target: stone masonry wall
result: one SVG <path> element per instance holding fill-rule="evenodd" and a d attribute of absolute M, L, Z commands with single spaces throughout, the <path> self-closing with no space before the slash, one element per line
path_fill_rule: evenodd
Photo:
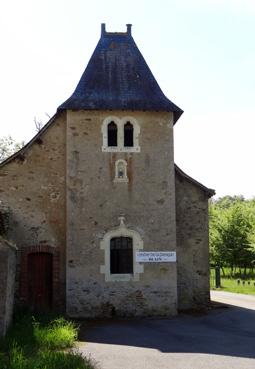
<path fill-rule="evenodd" d="M 58 305 L 63 308 L 65 304 L 65 231 L 66 227 L 65 200 L 65 184 L 66 180 L 65 176 L 66 164 L 66 146 L 65 142 L 66 136 L 65 113 L 59 114 L 53 123 L 46 131 L 42 133 L 26 151 L 8 163 L 0 167 L 0 198 L 10 209 L 10 221 L 8 237 L 18 247 L 17 294 L 19 296 L 20 272 L 20 262 L 23 249 L 28 247 L 36 252 L 40 246 L 46 245 L 58 249 L 60 256 L 58 282 L 58 286 L 55 290 L 55 301 L 58 301 Z"/>
<path fill-rule="evenodd" d="M 83 111 L 76 112 L 68 111 L 67 122 L 67 285 L 67 313 L 74 317 L 121 315 L 158 315 L 167 316 L 176 313 L 177 299 L 176 263 L 146 263 L 138 281 L 106 281 L 100 266 L 105 264 L 104 250 L 100 249 L 100 243 L 106 233 L 119 225 L 118 217 L 124 213 L 127 228 L 138 232 L 144 241 L 144 251 L 174 251 L 176 242 L 174 165 L 173 160 L 173 148 L 172 113 L 110 111 L 109 112 Z M 103 121 L 108 116 L 126 117 L 130 116 L 135 118 L 140 126 L 139 144 L 141 148 L 141 153 L 102 152 L 103 139 L 101 129 Z M 129 183 L 114 183 L 115 162 L 119 159 L 126 159 Z"/>
<path fill-rule="evenodd" d="M 178 175 L 175 181 L 173 150 L 172 114 L 155 112 L 123 112 L 69 111 L 57 115 L 54 122 L 34 142 L 25 152 L 0 168 L 0 199 L 11 209 L 9 233 L 8 237 L 18 246 L 18 260 L 17 281 L 27 281 L 27 276 L 20 278 L 20 259 L 24 262 L 23 269 L 26 273 L 26 257 L 28 252 L 50 250 L 54 256 L 54 303 L 63 309 L 67 301 L 67 313 L 74 317 L 121 315 L 157 315 L 168 316 L 176 313 L 177 305 L 177 272 L 175 263 L 145 263 L 137 281 L 107 281 L 101 267 L 105 262 L 105 254 L 100 245 L 105 234 L 119 225 L 119 217 L 124 214 L 126 227 L 138 233 L 143 238 L 143 251 L 176 251 L 176 216 L 177 224 L 178 309 L 199 308 L 209 301 L 209 285 L 207 207 L 207 197 L 200 188 Z M 120 117 L 133 116 L 140 126 L 139 144 L 142 150 L 138 153 L 102 152 L 103 141 L 101 129 L 103 120 L 110 115 Z M 119 159 L 124 159 L 127 163 L 128 183 L 114 183 L 115 162 Z"/>
<path fill-rule="evenodd" d="M 16 266 L 16 250 L 14 246 L 9 245 L 7 241 L 6 241 L 0 237 L 0 336 L 5 335 L 7 329 L 11 322 L 12 318 L 14 297 L 15 274 Z"/>
<path fill-rule="evenodd" d="M 208 221 L 208 198 L 205 192 L 197 186 L 181 176 L 177 172 L 176 177 L 176 211 L 177 233 L 177 264 L 178 286 L 178 307 L 180 310 L 191 309 L 199 309 L 205 307 L 209 302 L 209 256 Z"/>

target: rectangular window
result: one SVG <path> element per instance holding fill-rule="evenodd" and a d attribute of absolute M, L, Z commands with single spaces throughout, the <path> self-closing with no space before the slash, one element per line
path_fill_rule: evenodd
<path fill-rule="evenodd" d="M 110 240 L 110 273 L 113 274 L 132 274 L 133 272 L 133 242 L 132 238 L 128 237 L 115 237 Z"/>

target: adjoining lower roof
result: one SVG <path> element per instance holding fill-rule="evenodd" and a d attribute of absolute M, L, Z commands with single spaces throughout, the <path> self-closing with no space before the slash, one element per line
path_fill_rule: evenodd
<path fill-rule="evenodd" d="M 215 190 L 213 189 L 208 188 L 185 173 L 175 164 L 175 170 L 176 174 L 177 174 L 181 177 L 185 179 L 191 183 L 192 183 L 196 186 L 200 188 L 201 190 L 205 192 L 208 197 L 209 198 L 215 195 Z"/>
<path fill-rule="evenodd" d="M 127 32 L 121 33 L 113 33 L 105 31 L 105 24 L 102 24 L 102 30 L 101 37 L 91 58 L 74 92 L 69 99 L 59 106 L 58 110 L 68 109 L 77 110 L 127 110 L 150 111 L 168 111 L 174 113 L 174 123 L 178 120 L 183 111 L 166 97 L 163 93 L 133 39 L 131 35 L 131 25 L 127 24 Z"/>
<path fill-rule="evenodd" d="M 42 143 L 41 142 L 40 136 L 54 123 L 56 117 L 60 116 L 61 114 L 61 112 L 57 113 L 55 113 L 36 135 L 25 145 L 19 150 L 1 162 L 0 163 L 0 168 L 3 167 L 10 162 L 16 159 L 20 159 L 22 161 L 24 160 L 25 156 L 24 156 L 29 148 L 36 142 L 38 143 Z"/>

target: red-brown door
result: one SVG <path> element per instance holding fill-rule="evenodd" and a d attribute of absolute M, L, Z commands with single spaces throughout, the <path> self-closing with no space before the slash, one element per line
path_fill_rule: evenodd
<path fill-rule="evenodd" d="M 32 253 L 28 255 L 28 290 L 29 306 L 34 310 L 50 310 L 52 303 L 52 268 L 53 264 L 52 259 L 52 254 L 41 252 L 36 253 Z"/>

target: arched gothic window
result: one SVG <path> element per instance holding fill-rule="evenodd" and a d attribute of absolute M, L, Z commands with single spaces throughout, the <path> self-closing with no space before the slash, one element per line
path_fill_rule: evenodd
<path fill-rule="evenodd" d="M 118 134 L 118 130 L 117 125 L 113 122 L 115 121 L 111 121 L 108 125 L 107 129 L 108 137 L 108 146 L 112 147 L 116 147 L 118 144 L 117 145 L 118 138 L 117 140 Z"/>
<path fill-rule="evenodd" d="M 124 147 L 133 147 L 134 145 L 134 129 L 132 124 L 128 121 L 124 126 Z"/>

